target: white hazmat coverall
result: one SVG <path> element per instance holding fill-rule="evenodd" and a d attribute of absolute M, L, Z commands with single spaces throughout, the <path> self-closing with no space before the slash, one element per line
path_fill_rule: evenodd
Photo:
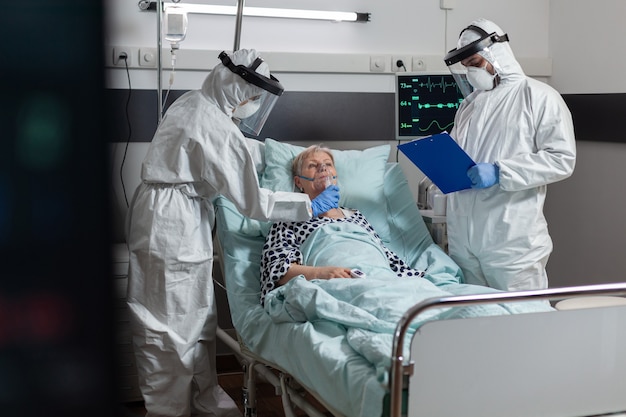
<path fill-rule="evenodd" d="M 457 113 L 451 135 L 476 163 L 495 163 L 499 169 L 499 182 L 489 188 L 465 190 L 448 195 L 447 222 L 450 255 L 463 270 L 465 282 L 509 291 L 546 288 L 548 284 L 545 268 L 552 249 L 552 244 L 543 210 L 548 184 L 567 178 L 573 173 L 576 156 L 575 140 L 571 114 L 560 94 L 550 86 L 526 76 L 513 54 L 508 42 L 494 43 L 490 48 L 491 54 L 481 54 L 495 67 L 501 82 L 491 90 L 475 90 L 462 102 Z M 504 34 L 502 30 L 490 21 L 480 19 L 472 23 L 490 33 Z M 481 37 L 476 31 L 466 30 L 460 37 L 458 49 Z"/>
<path fill-rule="evenodd" d="M 212 278 L 213 258 L 212 230 L 214 219 L 212 199 L 221 194 L 231 200 L 243 214 L 256 219 L 302 221 L 310 218 L 311 204 L 307 196 L 299 193 L 274 192 L 259 187 L 255 164 L 259 164 L 245 143 L 253 140 L 245 138 L 231 119 L 234 108 L 243 101 L 258 94 L 259 87 L 249 83 L 219 63 L 206 78 L 200 90 L 187 92 L 171 105 L 156 132 L 142 166 L 142 182 L 136 190 L 127 218 L 127 237 L 130 253 L 128 300 L 132 318 L 133 339 L 141 390 L 148 416 L 232 416 L 240 414 L 233 401 L 217 384 L 215 356 L 217 319 Z M 239 50 L 230 56 L 234 64 L 249 66 L 258 56 L 255 50 Z M 269 78 L 269 69 L 264 62 L 255 71 Z"/>

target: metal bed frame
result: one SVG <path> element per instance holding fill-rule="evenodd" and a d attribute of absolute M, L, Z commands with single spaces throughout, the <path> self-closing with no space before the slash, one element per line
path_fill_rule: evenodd
<path fill-rule="evenodd" d="M 536 300 L 553 300 L 606 295 L 613 296 L 626 296 L 626 282 L 616 284 L 607 284 L 539 290 L 464 296 L 455 296 L 430 299 L 415 305 L 404 314 L 397 326 L 394 336 L 394 341 L 390 374 L 390 417 L 402 417 L 403 390 L 410 384 L 409 379 L 415 372 L 414 363 L 405 361 L 404 354 L 404 341 L 411 322 L 420 314 L 427 310 L 445 307 L 458 307 L 489 303 L 514 302 Z M 616 400 L 624 409 L 608 410 L 612 413 L 626 411 L 626 391 Z M 615 369 L 615 377 L 626 381 L 626 369 Z M 586 381 L 593 389 L 598 390 L 594 383 L 604 386 L 614 381 Z M 624 319 L 622 328 L 626 330 L 626 307 L 621 306 L 622 313 L 619 317 Z M 567 313 L 558 311 L 538 314 L 554 314 Z M 596 402 L 604 400 L 601 398 L 593 398 Z M 622 346 L 624 354 L 626 356 L 626 346 Z M 409 416 L 415 415 L 409 408 Z M 571 401 L 571 397 L 566 397 L 567 401 Z M 482 402 L 490 400 L 486 397 Z M 621 383 L 626 387 L 626 382 Z M 428 326 L 428 323 L 422 326 Z"/>

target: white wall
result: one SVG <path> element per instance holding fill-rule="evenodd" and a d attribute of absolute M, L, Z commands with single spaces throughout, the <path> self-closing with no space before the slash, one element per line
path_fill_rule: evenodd
<path fill-rule="evenodd" d="M 623 182 L 626 177 L 626 135 L 621 127 L 621 120 L 615 120 L 616 134 L 622 136 L 623 143 L 579 141 L 577 145 L 577 164 L 574 174 L 570 179 L 550 186 L 545 210 L 554 243 L 555 249 L 548 265 L 548 272 L 552 285 L 558 285 L 566 283 L 581 284 L 589 282 L 617 282 L 626 281 L 626 223 L 623 219 L 626 205 Z M 550 0 L 550 53 L 553 58 L 553 73 L 550 83 L 562 93 L 569 94 L 588 93 L 626 93 L 626 56 L 623 52 L 626 35 L 626 26 L 623 21 L 626 16 L 626 2 L 622 0 L 602 0 L 591 2 L 573 2 L 569 0 Z"/>
<path fill-rule="evenodd" d="M 371 12 L 371 21 L 365 24 L 353 23 L 340 24 L 316 21 L 244 17 L 241 44 L 241 48 L 254 48 L 260 51 L 322 53 L 401 53 L 442 54 L 453 46 L 461 29 L 467 25 L 471 19 L 482 16 L 500 23 L 514 38 L 520 38 L 520 56 L 547 55 L 548 47 L 545 42 L 548 30 L 548 0 L 522 0 L 503 2 L 495 0 L 451 1 L 456 6 L 450 11 L 441 10 L 439 0 L 425 0 L 408 2 L 404 0 L 318 0 L 314 1 L 258 0 L 247 0 L 245 4 L 251 7 L 280 7 L 309 9 Z M 140 12 L 136 1 L 120 0 L 110 0 L 106 2 L 107 14 L 107 30 L 105 44 L 114 45 L 156 46 L 156 20 L 154 12 Z M 184 49 L 232 50 L 234 35 L 235 18 L 228 16 L 208 16 L 195 15 L 190 19 L 187 37 L 183 44 Z M 234 1 L 208 0 L 204 3 L 232 5 Z M 527 34 L 528 21 L 532 22 L 533 33 Z M 203 3 L 199 0 L 183 0 L 183 3 Z M 446 46 L 446 34 L 449 38 Z"/>
<path fill-rule="evenodd" d="M 367 23 L 338 23 L 287 19 L 243 17 L 240 48 L 254 48 L 263 53 L 271 68 L 282 67 L 283 62 L 273 62 L 272 53 L 295 60 L 317 55 L 323 61 L 343 60 L 347 57 L 359 58 L 374 55 L 403 55 L 428 57 L 427 70 L 446 70 L 442 60 L 446 52 L 454 47 L 460 31 L 474 18 L 483 16 L 500 23 L 515 41 L 517 56 L 532 72 L 539 61 L 538 72 L 544 72 L 549 65 L 548 34 L 548 0 L 520 0 L 503 3 L 496 0 L 452 1 L 456 6 L 451 10 L 440 10 L 439 0 L 406 1 L 402 0 L 388 0 L 383 2 L 374 0 L 308 1 L 289 2 L 276 0 L 247 0 L 246 6 L 269 7 L 273 6 L 367 12 L 371 12 L 371 21 Z M 105 42 L 106 47 L 121 46 L 136 48 L 157 48 L 156 13 L 140 11 L 136 2 L 125 0 L 108 0 L 107 5 L 107 28 Z M 346 78 L 333 71 L 322 71 L 326 74 L 306 74 L 299 70 L 294 74 L 284 75 L 279 71 L 281 81 L 289 91 L 353 91 L 365 92 L 393 91 L 393 83 L 389 74 L 351 77 L 346 84 Z M 189 19 L 187 38 L 181 43 L 178 66 L 184 66 L 185 54 L 190 52 L 233 50 L 235 19 L 230 16 L 215 16 L 192 14 Z M 207 62 L 203 70 L 194 64 L 195 71 L 178 71 L 174 88 L 184 89 L 197 88 L 203 79 L 204 73 L 218 63 L 217 53 L 201 57 Z M 154 68 L 135 69 L 131 72 L 134 88 L 156 88 L 156 76 Z M 126 72 L 120 68 L 107 70 L 109 88 L 127 88 Z M 163 65 L 170 66 L 169 52 L 163 55 Z M 533 19 L 533 31 L 528 33 L 526 22 Z M 107 49 L 106 63 L 111 63 L 111 51 Z M 132 55 L 131 64 L 138 63 L 138 56 Z M 211 1 L 216 4 L 233 4 L 229 2 Z M 167 84 L 168 76 L 164 76 L 163 83 Z M 165 41 L 162 47 L 169 48 Z"/>
<path fill-rule="evenodd" d="M 626 2 L 622 0 L 600 0 L 592 2 L 579 2 L 574 4 L 571 0 L 550 0 L 550 54 L 553 58 L 553 75 L 550 83 L 562 93 L 566 94 L 589 93 L 626 93 L 626 54 L 624 54 L 626 34 L 626 26 L 624 22 L 626 15 Z"/>

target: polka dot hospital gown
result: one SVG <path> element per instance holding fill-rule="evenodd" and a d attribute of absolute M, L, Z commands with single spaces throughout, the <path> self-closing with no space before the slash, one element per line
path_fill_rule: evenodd
<path fill-rule="evenodd" d="M 303 264 L 302 254 L 299 249 L 312 232 L 324 225 L 334 223 L 351 223 L 362 227 L 379 243 L 387 258 L 391 269 L 399 277 L 424 277 L 424 272 L 413 269 L 383 244 L 383 242 L 362 213 L 357 210 L 342 209 L 346 217 L 342 218 L 315 217 L 305 222 L 277 222 L 273 224 L 266 239 L 261 262 L 261 304 L 263 304 L 266 295 L 275 288 L 279 286 L 278 282 L 286 273 L 292 263 Z"/>

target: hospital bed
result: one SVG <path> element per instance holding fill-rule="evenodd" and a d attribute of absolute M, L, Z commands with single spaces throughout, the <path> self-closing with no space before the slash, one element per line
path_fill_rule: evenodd
<path fill-rule="evenodd" d="M 387 246 L 417 269 L 428 268 L 428 280 L 453 295 L 426 298 L 404 310 L 391 331 L 384 334 L 360 333 L 364 351 L 357 352 L 352 335 L 345 325 L 323 320 L 276 320 L 259 304 L 261 252 L 270 224 L 243 217 L 228 200 L 222 197 L 216 198 L 216 247 L 225 282 L 236 337 L 220 329 L 217 336 L 232 348 L 244 366 L 244 400 L 246 415 L 255 416 L 255 382 L 261 378 L 273 384 L 282 395 L 286 416 L 293 415 L 292 403 L 312 416 L 329 415 L 317 408 L 316 403 L 335 416 L 571 416 L 589 416 L 626 411 L 626 306 L 611 306 L 563 311 L 552 309 L 547 302 L 566 298 L 626 295 L 626 284 L 616 284 L 513 293 L 491 292 L 485 293 L 458 283 L 460 273 L 457 266 L 432 240 L 416 206 L 403 173 L 397 164 L 388 162 L 389 146 L 381 146 L 360 151 L 334 151 L 342 195 L 341 205 L 360 209 L 373 225 Z M 257 168 L 262 186 L 278 190 L 292 190 L 289 160 L 303 148 L 267 139 L 264 143 L 250 141 L 251 150 L 263 161 Z M 501 314 L 482 316 L 480 306 L 523 306 L 518 314 Z M 379 346 L 388 357 L 375 361 L 368 343 Z M 451 311 L 473 312 L 478 308 L 478 314 L 450 315 L 444 320 L 434 320 Z M 409 297 L 397 294 L 400 305 Z"/>

